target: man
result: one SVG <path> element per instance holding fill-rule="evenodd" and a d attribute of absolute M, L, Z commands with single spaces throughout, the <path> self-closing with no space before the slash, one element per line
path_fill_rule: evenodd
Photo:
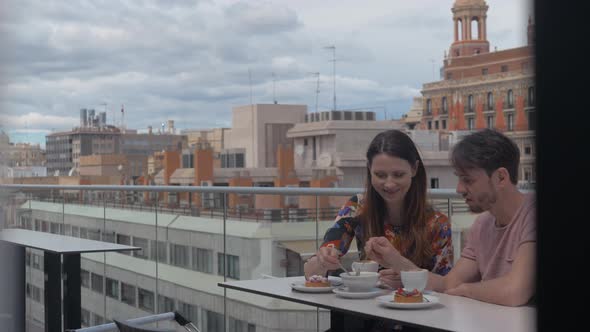
<path fill-rule="evenodd" d="M 451 160 L 458 177 L 457 192 L 461 194 L 472 212 L 481 213 L 472 225 L 466 245 L 459 260 L 445 277 L 430 273 L 427 288 L 438 292 L 467 297 L 487 302 L 509 306 L 518 306 L 528 303 L 534 295 L 535 288 L 536 250 L 536 223 L 535 198 L 533 194 L 522 194 L 517 187 L 517 180 L 520 154 L 517 146 L 507 137 L 496 131 L 487 129 L 466 136 L 454 148 L 451 154 Z M 411 263 L 400 255 L 385 238 L 371 238 L 365 246 L 366 254 L 384 266 L 397 270 L 412 268 Z"/>

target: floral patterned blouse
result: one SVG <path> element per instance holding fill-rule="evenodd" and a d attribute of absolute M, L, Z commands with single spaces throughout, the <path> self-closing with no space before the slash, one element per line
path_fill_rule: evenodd
<path fill-rule="evenodd" d="M 359 234 L 356 238 L 360 256 L 363 250 L 365 240 L 359 235 L 363 234 L 362 227 L 358 214 L 363 203 L 362 195 L 359 194 L 351 198 L 340 210 L 335 220 L 335 224 L 327 231 L 324 237 L 324 241 L 321 247 L 333 247 L 337 249 L 344 255 L 348 251 L 355 234 Z M 453 253 L 451 224 L 447 217 L 442 213 L 436 211 L 427 222 L 428 229 L 430 230 L 430 239 L 432 246 L 433 256 L 429 266 L 421 266 L 436 274 L 445 275 L 450 271 L 453 261 Z M 412 254 L 413 248 L 408 242 L 403 240 L 402 230 L 402 226 L 394 226 L 390 224 L 386 224 L 384 228 L 385 233 L 384 235 L 392 244 L 404 257 L 408 257 Z"/>

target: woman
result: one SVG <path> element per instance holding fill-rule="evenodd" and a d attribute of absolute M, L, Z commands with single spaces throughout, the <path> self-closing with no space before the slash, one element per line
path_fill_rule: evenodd
<path fill-rule="evenodd" d="M 332 270 L 338 270 L 340 257 L 347 252 L 353 239 L 356 238 L 360 259 L 365 259 L 365 245 L 371 237 L 384 237 L 414 266 L 427 269 L 437 274 L 444 275 L 450 270 L 453 259 L 453 250 L 451 236 L 451 225 L 446 215 L 435 211 L 427 202 L 427 183 L 424 165 L 415 145 L 406 134 L 398 130 L 390 130 L 378 134 L 369 145 L 366 156 L 368 162 L 365 194 L 353 196 L 338 213 L 334 225 L 326 232 L 323 243 L 317 253 L 305 262 L 304 269 L 306 277 L 314 275 L 325 275 Z M 401 287 L 399 269 L 380 269 L 380 281 L 393 288 Z"/>

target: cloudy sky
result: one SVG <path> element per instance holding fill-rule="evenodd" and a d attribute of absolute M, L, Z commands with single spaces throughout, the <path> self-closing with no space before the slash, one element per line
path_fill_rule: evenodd
<path fill-rule="evenodd" d="M 241 0 L 79 0 L 73 1 L 1 0 L 0 8 L 0 127 L 10 135 L 12 141 L 44 142 L 44 136 L 51 131 L 70 129 L 79 123 L 79 108 L 91 108 L 107 112 L 107 122 L 118 125 L 121 121 L 121 105 L 125 110 L 125 122 L 128 128 L 143 129 L 150 125 L 157 128 L 168 119 L 173 119 L 178 129 L 231 126 L 231 107 L 251 103 L 273 103 L 273 97 L 280 103 L 305 104 L 315 112 L 316 90 L 316 73 L 320 73 L 319 111 L 332 109 L 333 83 L 332 50 L 323 48 L 334 44 L 336 52 L 336 92 L 338 109 L 371 108 L 381 117 L 398 118 L 410 108 L 412 97 L 419 95 L 422 83 L 437 80 L 444 52 L 450 46 L 453 31 L 451 7 L 455 0 L 284 0 L 278 1 Z M 528 0 L 488 0 L 488 38 L 493 48 L 504 49 L 526 44 L 526 20 L 532 13 Z"/>

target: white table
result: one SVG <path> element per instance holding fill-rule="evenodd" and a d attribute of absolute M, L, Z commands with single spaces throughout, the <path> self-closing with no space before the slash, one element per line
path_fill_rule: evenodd
<path fill-rule="evenodd" d="M 25 248 L 32 248 L 44 251 L 44 266 L 45 282 L 44 289 L 45 331 L 59 331 L 80 328 L 81 324 L 81 295 L 80 254 L 90 252 L 118 252 L 140 250 L 140 247 L 130 246 L 53 234 L 21 229 L 5 229 L 0 231 L 0 249 L 10 256 L 14 261 L 11 279 L 14 283 L 16 289 L 3 289 L 3 292 L 14 293 L 15 324 L 19 324 L 14 331 L 24 331 L 25 321 L 25 268 Z M 1 285 L 6 288 L 11 285 Z"/>
<path fill-rule="evenodd" d="M 296 280 L 303 280 L 303 277 L 282 278 L 238 281 L 219 283 L 220 287 L 252 293 L 318 307 L 364 317 L 372 317 L 389 319 L 407 325 L 425 327 L 435 330 L 458 331 L 504 332 L 519 331 L 536 331 L 536 308 L 528 306 L 518 307 L 509 307 L 491 304 L 466 298 L 437 293 L 431 294 L 438 297 L 441 303 L 429 308 L 411 310 L 405 309 L 395 309 L 384 307 L 378 304 L 375 298 L 365 299 L 348 299 L 339 297 L 332 293 L 305 293 L 292 290 L 289 284 Z"/>

